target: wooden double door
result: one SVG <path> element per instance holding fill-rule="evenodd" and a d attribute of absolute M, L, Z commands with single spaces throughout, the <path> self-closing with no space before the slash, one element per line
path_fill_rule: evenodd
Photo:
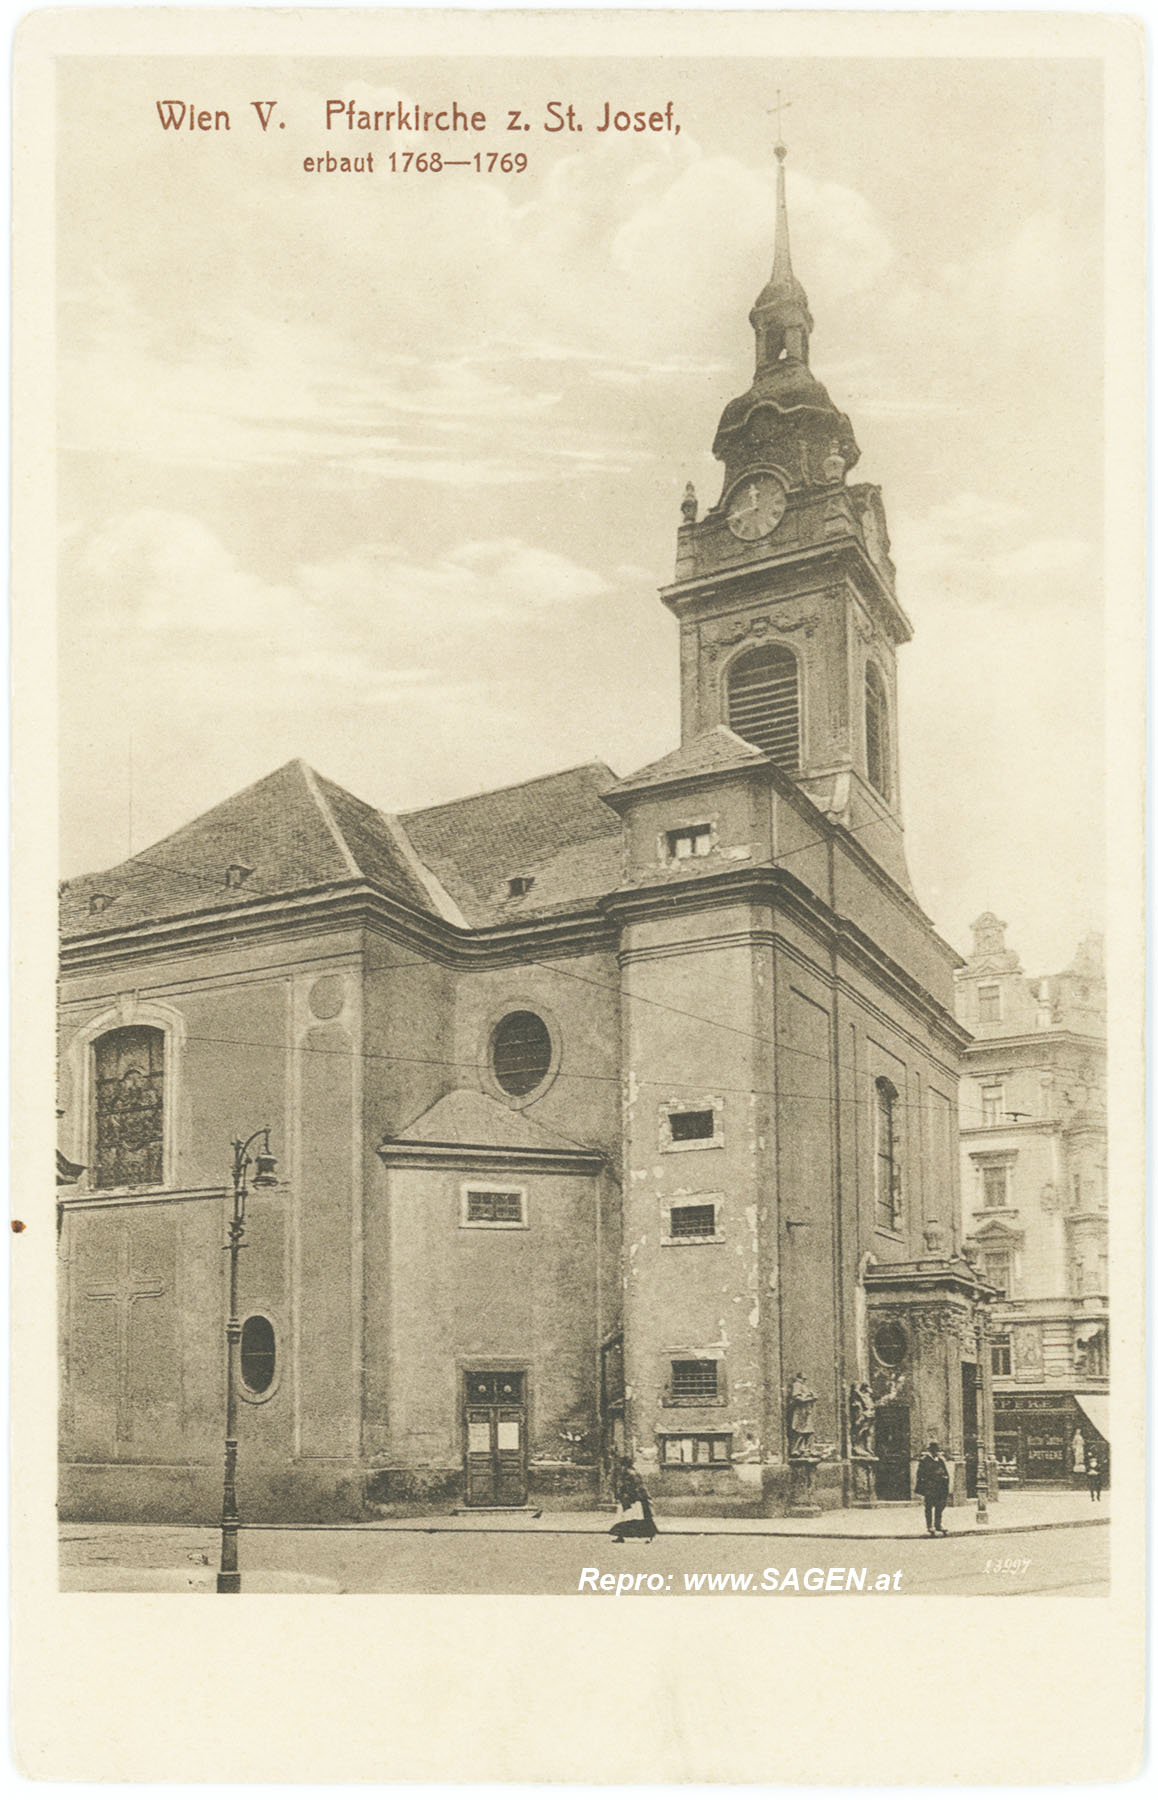
<path fill-rule="evenodd" d="M 468 1371 L 465 1376 L 465 1499 L 470 1507 L 523 1506 L 527 1499 L 526 1408 L 526 1377 L 524 1371 L 481 1371 Z"/>

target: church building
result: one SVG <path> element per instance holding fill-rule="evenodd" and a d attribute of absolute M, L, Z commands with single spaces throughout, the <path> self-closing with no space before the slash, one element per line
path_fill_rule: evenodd
<path fill-rule="evenodd" d="M 277 1184 L 250 1188 L 239 1267 L 237 1483 L 243 1520 L 338 1520 L 466 1508 L 607 1506 L 613 1457 L 632 1456 L 660 1512 L 762 1514 L 909 1498 L 916 1457 L 931 1436 L 947 1451 L 962 1498 L 993 1443 L 985 1285 L 963 1254 L 958 1175 L 958 1080 L 968 1034 L 953 1015 L 956 957 L 919 907 L 906 867 L 896 729 L 898 657 L 912 630 L 898 599 L 880 490 L 850 479 L 860 454 L 851 426 L 810 368 L 811 313 L 790 258 L 782 145 L 773 269 L 751 312 L 756 364 L 750 386 L 724 409 L 714 442 L 723 488 L 707 511 L 686 492 L 671 584 L 661 591 L 681 636 L 681 745 L 625 778 L 597 763 L 419 811 L 386 815 L 300 762 L 289 763 L 137 856 L 64 885 L 59 1110 L 61 1506 L 66 1517 L 212 1521 L 221 1506 L 233 1141 L 268 1126 Z"/>

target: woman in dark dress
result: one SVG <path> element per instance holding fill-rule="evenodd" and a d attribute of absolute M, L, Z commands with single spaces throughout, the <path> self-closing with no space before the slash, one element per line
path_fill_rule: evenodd
<path fill-rule="evenodd" d="M 641 1537 L 651 1541 L 658 1531 L 651 1508 L 650 1497 L 642 1480 L 629 1459 L 615 1461 L 612 1480 L 615 1498 L 622 1511 L 626 1513 L 638 1504 L 641 1508 L 642 1518 L 626 1518 L 618 1520 L 610 1529 L 610 1535 L 615 1542 L 623 1542 L 626 1537 Z"/>

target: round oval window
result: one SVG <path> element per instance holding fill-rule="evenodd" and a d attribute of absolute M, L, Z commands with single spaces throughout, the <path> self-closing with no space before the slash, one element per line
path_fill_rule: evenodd
<path fill-rule="evenodd" d="M 496 1028 L 492 1042 L 492 1065 L 496 1079 L 505 1092 L 518 1098 L 527 1095 L 541 1084 L 550 1070 L 552 1055 L 552 1042 L 547 1028 L 540 1016 L 528 1011 L 518 1011 L 507 1015 Z"/>
<path fill-rule="evenodd" d="M 908 1349 L 907 1337 L 902 1327 L 896 1323 L 891 1321 L 883 1324 L 877 1331 L 873 1340 L 873 1347 L 880 1362 L 888 1366 L 896 1366 L 902 1362 Z"/>
<path fill-rule="evenodd" d="M 242 1330 L 240 1348 L 241 1375 L 246 1387 L 254 1393 L 265 1393 L 270 1387 L 274 1378 L 276 1358 L 275 1334 L 272 1323 L 265 1316 L 255 1315 L 245 1320 Z"/>

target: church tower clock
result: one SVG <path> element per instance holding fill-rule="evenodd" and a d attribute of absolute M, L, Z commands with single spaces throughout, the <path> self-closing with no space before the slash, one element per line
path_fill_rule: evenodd
<path fill-rule="evenodd" d="M 661 596 L 680 622 L 682 740 L 685 745 L 722 724 L 773 759 L 826 815 L 847 828 L 885 871 L 910 890 L 903 848 L 896 729 L 896 651 L 912 634 L 898 601 L 883 504 L 877 486 L 847 480 L 860 455 L 852 427 L 809 367 L 812 313 L 791 261 L 785 188 L 785 146 L 778 142 L 776 235 L 772 271 L 750 314 L 756 345 L 754 381 L 723 412 L 712 450 L 725 467 L 720 499 L 702 519 L 690 484 L 684 499 L 674 582 Z"/>

